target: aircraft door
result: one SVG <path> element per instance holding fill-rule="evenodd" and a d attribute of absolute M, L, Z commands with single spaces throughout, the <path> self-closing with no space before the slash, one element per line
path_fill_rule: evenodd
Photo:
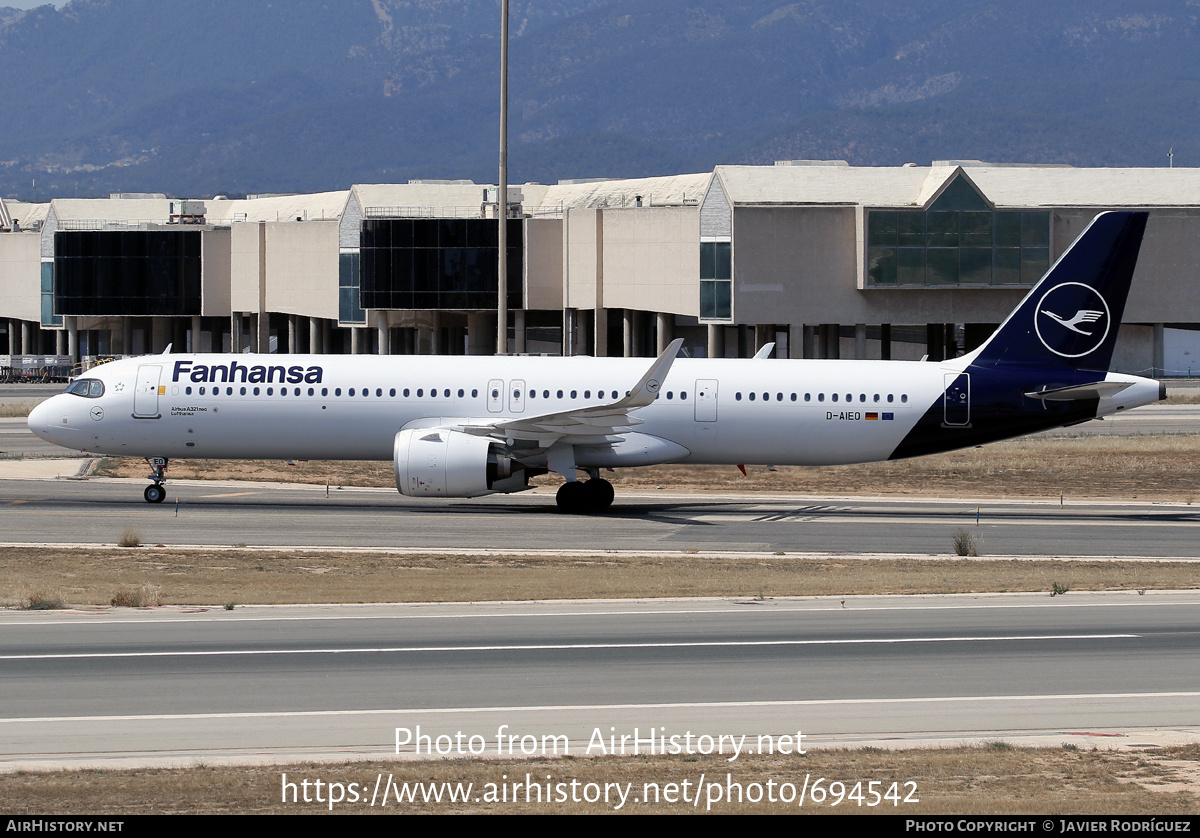
<path fill-rule="evenodd" d="M 509 411 L 513 413 L 521 413 L 524 409 L 526 392 L 524 380 L 513 380 L 509 382 L 508 390 L 509 396 Z"/>
<path fill-rule="evenodd" d="M 160 418 L 158 399 L 160 395 L 164 395 L 165 387 L 160 387 L 159 383 L 162 369 L 161 365 L 142 365 L 138 367 L 133 416 L 137 418 Z"/>
<path fill-rule="evenodd" d="M 967 426 L 970 422 L 970 377 L 968 373 L 956 374 L 947 373 L 944 377 L 945 384 L 944 405 L 944 421 L 947 426 Z"/>
<path fill-rule="evenodd" d="M 695 387 L 695 422 L 717 422 L 717 402 L 718 380 L 697 380 Z"/>
<path fill-rule="evenodd" d="M 491 413 L 499 413 L 503 411 L 505 400 L 505 386 L 503 380 L 496 379 L 488 382 L 488 411 Z"/>

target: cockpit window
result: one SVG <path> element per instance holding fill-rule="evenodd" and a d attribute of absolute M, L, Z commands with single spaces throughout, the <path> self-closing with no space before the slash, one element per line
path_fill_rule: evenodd
<path fill-rule="evenodd" d="M 70 385 L 65 392 L 74 395 L 91 398 L 98 398 L 104 394 L 104 387 L 102 382 L 97 379 L 78 379 Z"/>

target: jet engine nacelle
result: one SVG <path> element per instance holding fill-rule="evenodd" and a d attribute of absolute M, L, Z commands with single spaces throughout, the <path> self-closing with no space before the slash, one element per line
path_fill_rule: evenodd
<path fill-rule="evenodd" d="M 501 446 L 490 439 L 444 428 L 417 428 L 399 431 L 394 439 L 394 466 L 397 489 L 404 495 L 415 497 L 475 497 L 497 492 L 515 492 L 527 488 L 524 471 L 514 463 Z"/>

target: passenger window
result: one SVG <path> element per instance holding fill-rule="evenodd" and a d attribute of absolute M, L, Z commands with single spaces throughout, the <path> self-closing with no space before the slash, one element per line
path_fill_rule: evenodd
<path fill-rule="evenodd" d="M 409 388 L 405 388 L 402 393 L 402 394 L 404 398 L 408 398 L 410 396 L 410 392 Z"/>
<path fill-rule="evenodd" d="M 672 401 L 673 397 L 673 392 L 669 391 L 667 393 L 667 399 Z"/>
<path fill-rule="evenodd" d="M 796 402 L 797 400 L 797 394 L 795 393 L 791 393 L 790 398 L 791 402 Z"/>
<path fill-rule="evenodd" d="M 819 394 L 818 395 L 818 402 L 824 402 L 825 398 L 825 394 L 821 393 Z"/>
<path fill-rule="evenodd" d="M 585 390 L 584 393 L 584 398 L 586 399 L 590 399 L 591 395 L 591 391 L 589 390 Z"/>
<path fill-rule="evenodd" d="M 445 398 L 449 398 L 451 393 L 451 392 L 448 388 L 446 389 L 445 389 L 443 394 Z"/>
<path fill-rule="evenodd" d="M 340 397 L 342 393 L 342 392 L 341 388 L 335 388 L 334 395 Z"/>
<path fill-rule="evenodd" d="M 831 394 L 831 398 L 833 402 L 837 402 L 839 399 L 839 394 L 835 393 Z"/>
<path fill-rule="evenodd" d="M 294 388 L 294 395 L 298 397 L 301 395 L 301 388 L 296 387 L 298 388 Z"/>
<path fill-rule="evenodd" d="M 382 397 L 383 393 L 382 389 L 377 387 L 376 392 L 376 397 Z"/>
<path fill-rule="evenodd" d="M 273 395 L 273 388 L 269 386 L 266 390 L 266 395 L 270 396 Z"/>
<path fill-rule="evenodd" d="M 241 386 L 240 391 L 240 395 L 245 396 L 247 393 L 247 388 Z"/>
<path fill-rule="evenodd" d="M 747 395 L 749 395 L 749 400 L 751 401 L 755 401 L 756 399 L 756 393 L 752 392 L 751 392 Z"/>
<path fill-rule="evenodd" d="M 259 387 L 255 387 L 254 389 L 253 387 L 253 395 L 257 396 L 260 395 L 260 389 Z"/>
<path fill-rule="evenodd" d="M 573 390 L 572 390 L 570 394 L 570 398 L 573 399 L 573 400 L 577 398 L 577 391 Z"/>
<path fill-rule="evenodd" d="M 860 394 L 860 402 L 865 402 L 866 400 L 866 395 L 864 394 Z"/>
<path fill-rule="evenodd" d="M 192 389 L 190 386 L 186 387 L 185 388 L 185 395 L 191 395 L 192 393 Z"/>
<path fill-rule="evenodd" d="M 781 393 L 777 393 L 777 401 L 782 401 L 783 399 L 783 394 L 780 392 Z"/>
<path fill-rule="evenodd" d="M 389 392 L 389 396 L 392 398 L 396 398 L 396 390 L 395 388 L 391 388 Z"/>
<path fill-rule="evenodd" d="M 887 402 L 891 404 L 894 400 L 894 395 L 892 394 L 888 394 L 887 398 Z"/>
<path fill-rule="evenodd" d="M 901 402 L 903 403 L 907 403 L 907 398 L 908 400 L 907 394 L 902 394 L 901 397 Z"/>
<path fill-rule="evenodd" d="M 477 398 L 478 396 L 478 390 L 476 389 L 472 389 L 471 393 L 471 397 L 473 398 Z"/>
<path fill-rule="evenodd" d="M 873 399 L 874 402 L 877 403 L 880 401 L 880 395 L 878 394 L 874 394 Z"/>
<path fill-rule="evenodd" d="M 460 388 L 459 390 L 458 388 L 457 394 L 458 398 L 463 398 L 464 396 L 464 390 Z"/>
<path fill-rule="evenodd" d="M 416 396 L 419 398 L 423 396 L 423 388 L 418 388 L 416 392 Z"/>
<path fill-rule="evenodd" d="M 543 398 L 547 398 L 546 399 L 550 398 L 550 391 L 548 390 L 544 390 L 543 393 Z"/>
<path fill-rule="evenodd" d="M 735 400 L 740 402 L 742 398 L 742 394 L 738 391 L 735 395 Z"/>
<path fill-rule="evenodd" d="M 680 395 L 680 399 L 682 400 L 686 400 L 687 396 L 687 392 L 685 391 L 681 391 Z"/>
<path fill-rule="evenodd" d="M 351 397 L 355 396 L 355 392 L 356 392 L 355 388 L 350 388 L 348 391 L 348 395 Z"/>

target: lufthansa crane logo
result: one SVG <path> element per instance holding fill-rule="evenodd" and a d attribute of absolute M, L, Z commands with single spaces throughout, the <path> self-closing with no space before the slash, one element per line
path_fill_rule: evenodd
<path fill-rule="evenodd" d="M 1058 285 L 1046 292 L 1039 301 L 1034 315 L 1036 332 L 1040 341 L 1050 352 L 1065 358 L 1079 358 L 1092 353 L 1103 344 L 1109 333 L 1111 322 L 1108 306 L 1102 295 L 1092 287 L 1079 282 L 1067 282 Z"/>

